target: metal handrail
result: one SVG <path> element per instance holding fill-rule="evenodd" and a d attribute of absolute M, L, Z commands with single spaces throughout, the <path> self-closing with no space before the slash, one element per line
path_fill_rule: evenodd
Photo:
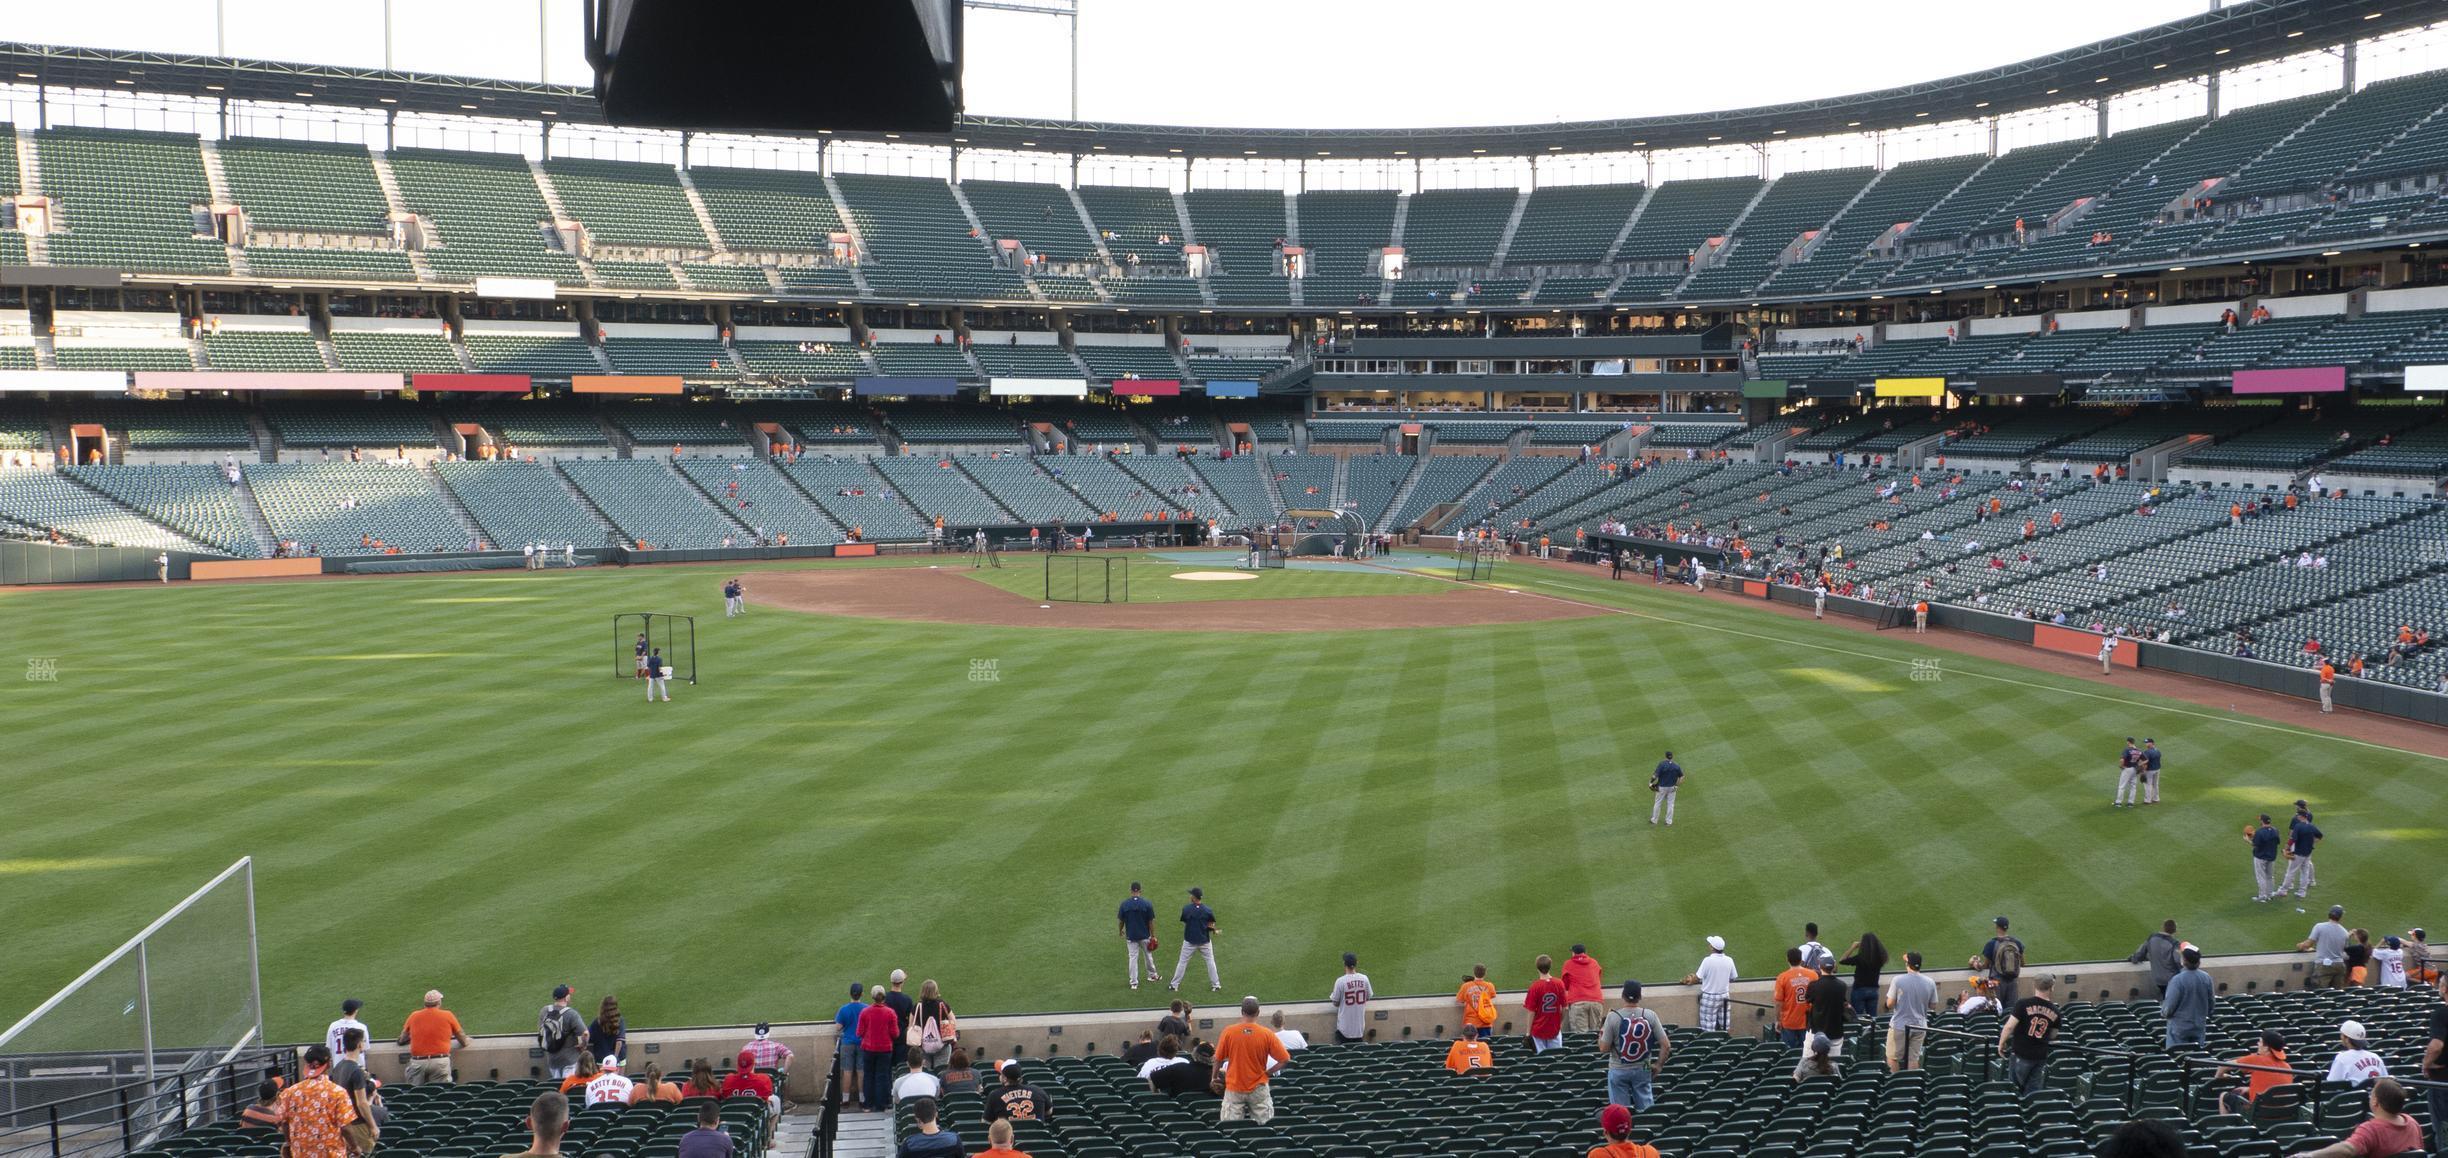
<path fill-rule="evenodd" d="M 198 1071 L 187 1070 L 139 1079 L 46 1102 L 14 1107 L 0 1117 L 16 1124 L 0 1127 L 0 1154 L 46 1154 L 50 1158 L 67 1158 L 96 1151 L 132 1152 L 160 1136 L 173 1135 L 232 1116 L 252 1098 L 253 1084 L 270 1067 L 278 1067 L 286 1077 L 295 1078 L 293 1052 L 265 1050 L 243 1054 Z M 79 1138 L 94 1135 L 102 1137 L 86 1143 Z"/>

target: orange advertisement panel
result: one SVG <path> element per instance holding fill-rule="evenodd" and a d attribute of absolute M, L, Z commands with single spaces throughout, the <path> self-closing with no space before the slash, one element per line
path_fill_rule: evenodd
<path fill-rule="evenodd" d="M 1770 596 L 1769 586 L 1764 582 L 1752 580 L 1743 580 L 1742 585 L 1742 593 L 1747 596 L 1766 598 Z"/>
<path fill-rule="evenodd" d="M 323 572 L 320 558 L 290 558 L 282 559 L 215 561 L 199 560 L 190 563 L 190 580 L 215 580 L 286 576 L 318 575 Z"/>
<path fill-rule="evenodd" d="M 862 557 L 871 557 L 877 554 L 877 547 L 871 543 L 842 543 L 835 546 L 833 550 L 834 558 Z"/>
<path fill-rule="evenodd" d="M 2090 658 L 2096 658 L 2102 637 L 2096 633 L 2044 624 L 2034 624 L 2033 645 L 2043 649 Z M 2132 640 L 2119 640 L 2111 660 L 2114 664 L 2129 668 L 2138 668 L 2138 650 Z"/>
<path fill-rule="evenodd" d="M 571 380 L 573 393 L 632 395 L 677 395 L 683 392 L 682 379 L 678 376 L 644 375 L 574 375 Z"/>

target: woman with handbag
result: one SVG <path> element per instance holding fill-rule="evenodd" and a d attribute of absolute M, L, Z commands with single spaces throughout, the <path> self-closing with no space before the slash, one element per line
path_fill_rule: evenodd
<path fill-rule="evenodd" d="M 938 984 L 931 979 L 922 982 L 916 1012 L 911 1024 L 908 1045 L 921 1054 L 929 1070 L 940 1071 L 946 1067 L 957 1041 L 957 1020 L 946 1002 L 941 999 Z"/>

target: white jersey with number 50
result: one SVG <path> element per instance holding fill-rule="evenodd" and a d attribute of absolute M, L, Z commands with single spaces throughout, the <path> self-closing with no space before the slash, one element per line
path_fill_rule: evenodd
<path fill-rule="evenodd" d="M 1365 1005 L 1373 996 L 1369 980 L 1364 973 L 1352 972 L 1339 978 L 1330 994 L 1330 1002 L 1335 1008 L 1337 1033 L 1347 1039 L 1357 1039 L 1363 1035 L 1365 1028 Z"/>

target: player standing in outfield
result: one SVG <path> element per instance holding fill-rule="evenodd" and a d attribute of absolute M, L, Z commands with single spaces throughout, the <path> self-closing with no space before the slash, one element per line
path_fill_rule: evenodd
<path fill-rule="evenodd" d="M 1828 590 L 1824 578 L 1814 582 L 1812 590 L 1814 613 L 1814 619 L 1823 619 Z"/>
<path fill-rule="evenodd" d="M 2300 899 L 2315 885 L 2313 855 L 2315 847 L 2324 835 L 2314 823 L 2306 801 L 2298 800 L 2295 804 L 2296 811 L 2288 826 L 2287 843 L 2288 863 L 2278 888 L 2278 895 L 2293 890 Z"/>
<path fill-rule="evenodd" d="M 2159 803 L 2159 778 L 2162 761 L 2162 754 L 2155 744 L 2155 738 L 2145 738 L 2140 756 L 2142 776 L 2142 804 L 2153 805 Z"/>
<path fill-rule="evenodd" d="M 1730 987 L 1737 975 L 1736 965 L 1725 951 L 1725 941 L 1721 936 L 1711 935 L 1705 939 L 1711 951 L 1683 982 L 1688 985 L 1699 985 L 1699 1028 L 1703 1031 L 1728 1031 L 1730 1027 Z"/>
<path fill-rule="evenodd" d="M 1179 916 L 1184 928 L 1183 940 L 1175 971 L 1169 989 L 1178 992 L 1193 955 L 1204 958 L 1210 978 L 1212 991 L 1221 991 L 1220 976 L 1213 952 L 1212 938 L 1216 923 L 1215 913 L 1204 902 L 1202 888 L 1194 887 L 1188 890 L 1189 902 L 1184 905 Z"/>
<path fill-rule="evenodd" d="M 2318 695 L 2321 713 L 2327 714 L 2333 712 L 2333 687 L 2336 676 L 2336 667 L 2325 658 L 2318 668 Z"/>
<path fill-rule="evenodd" d="M 1680 780 L 1685 774 L 1669 749 L 1655 768 L 1648 784 L 1654 794 L 1651 824 L 1657 825 L 1662 812 L 1666 826 L 1672 826 L 1675 800 Z"/>
<path fill-rule="evenodd" d="M 1567 1002 L 1563 984 L 1553 976 L 1553 961 L 1548 955 L 1542 954 L 1533 961 L 1537 977 L 1526 992 L 1522 1007 L 1530 1014 L 1529 1035 L 1535 1054 L 1561 1047 L 1564 1013 Z"/>
<path fill-rule="evenodd" d="M 1914 616 L 1914 633 L 1925 633 L 1928 625 L 1929 605 L 1926 600 L 1917 600 L 1913 606 Z"/>
<path fill-rule="evenodd" d="M 1491 1037 L 1496 1015 L 1496 987 L 1486 980 L 1486 966 L 1482 964 L 1475 966 L 1472 974 L 1464 979 L 1457 992 L 1457 1003 L 1461 1011 L 1461 1023 L 1465 1035 L 1484 1040 Z"/>
<path fill-rule="evenodd" d="M 2116 650 L 2117 642 L 2115 636 L 2103 636 L 2098 656 L 2103 676 L 2111 674 L 2113 657 Z"/>
<path fill-rule="evenodd" d="M 740 578 L 735 577 L 725 582 L 723 589 L 726 611 L 726 618 L 744 615 L 744 584 Z"/>
<path fill-rule="evenodd" d="M 647 658 L 650 648 L 647 632 L 640 632 L 633 645 L 633 652 L 635 659 L 636 675 L 641 679 L 647 675 Z"/>
<path fill-rule="evenodd" d="M 1373 995 L 1368 977 L 1358 969 L 1356 953 L 1345 952 L 1342 957 L 1344 972 L 1330 991 L 1329 1001 L 1335 1012 L 1336 1022 L 1335 1035 L 1337 1043 L 1357 1043 L 1364 1039 L 1367 1004 Z"/>
<path fill-rule="evenodd" d="M 2120 753 L 2114 807 L 2122 808 L 2139 799 L 2138 789 L 2141 771 L 2140 751 L 2132 737 L 2128 737 Z"/>
<path fill-rule="evenodd" d="M 1155 914 L 1152 904 L 1142 896 L 1142 885 L 1136 881 L 1130 884 L 1128 897 L 1120 904 L 1117 915 L 1120 934 L 1126 943 L 1126 980 L 1132 989 L 1137 990 L 1143 952 L 1145 956 L 1146 979 L 1153 982 L 1160 979 L 1154 953 L 1152 926 Z"/>
<path fill-rule="evenodd" d="M 2270 814 L 2260 814 L 2258 826 L 2247 826 L 2245 836 L 2251 848 L 2253 873 L 2256 887 L 2255 902 L 2267 902 L 2276 892 L 2275 864 L 2281 842 L 2280 833 L 2272 826 Z"/>
<path fill-rule="evenodd" d="M 653 650 L 646 659 L 647 669 L 647 702 L 655 702 L 659 694 L 662 702 L 670 702 L 668 683 L 670 669 L 667 661 L 662 657 L 658 648 Z"/>

